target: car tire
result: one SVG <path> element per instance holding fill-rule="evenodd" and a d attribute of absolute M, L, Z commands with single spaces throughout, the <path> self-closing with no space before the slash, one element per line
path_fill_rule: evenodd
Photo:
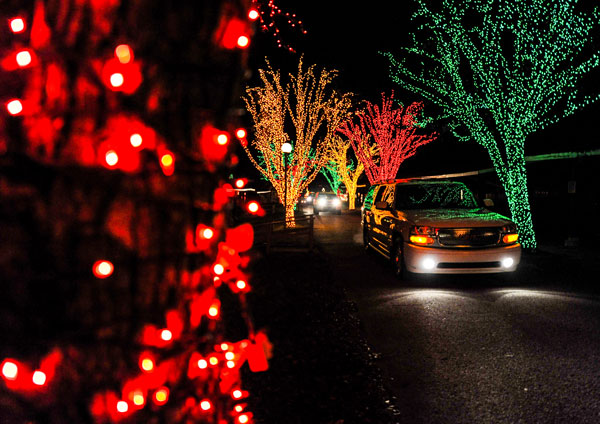
<path fill-rule="evenodd" d="M 364 223 L 363 224 L 363 247 L 366 252 L 370 252 L 372 251 L 372 247 L 370 245 L 370 238 L 369 236 L 366 222 Z"/>
<path fill-rule="evenodd" d="M 313 209 L 313 211 L 314 215 L 318 216 L 319 215 L 319 211 L 317 209 Z"/>
<path fill-rule="evenodd" d="M 406 269 L 404 258 L 403 249 L 403 242 L 400 238 L 394 242 L 393 247 L 393 251 L 392 260 L 395 274 L 400 280 L 407 281 L 410 279 L 410 273 Z"/>

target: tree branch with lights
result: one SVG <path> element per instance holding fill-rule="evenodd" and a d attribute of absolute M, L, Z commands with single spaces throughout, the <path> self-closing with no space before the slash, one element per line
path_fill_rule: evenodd
<path fill-rule="evenodd" d="M 423 102 L 415 102 L 406 107 L 402 106 L 394 107 L 393 102 L 393 94 L 387 97 L 382 93 L 382 106 L 375 105 L 367 101 L 364 109 L 357 112 L 354 118 L 345 122 L 339 129 L 340 133 L 347 137 L 357 157 L 364 167 L 365 172 L 371 184 L 383 181 L 395 179 L 399 168 L 403 161 L 414 155 L 419 147 L 436 139 L 437 133 L 422 134 L 423 125 L 418 119 L 423 108 Z"/>
<path fill-rule="evenodd" d="M 326 153 L 338 127 L 346 118 L 350 104 L 350 94 L 341 94 L 329 88 L 337 72 L 324 70 L 316 76 L 314 64 L 304 69 L 301 57 L 295 76 L 289 73 L 289 82 L 284 86 L 281 81 L 280 71 L 274 70 L 267 60 L 267 68 L 259 71 L 262 86 L 247 88 L 244 100 L 254 122 L 254 136 L 249 143 L 241 143 L 252 163 L 264 177 L 268 179 L 276 191 L 285 211 L 286 221 L 294 226 L 294 208 L 300 197 L 306 190 L 328 160 Z M 291 144 L 291 154 L 282 153 L 282 147 L 287 143 Z"/>
<path fill-rule="evenodd" d="M 425 1 L 417 0 L 418 9 L 413 18 L 420 24 L 418 41 L 415 35 L 412 47 L 405 49 L 400 61 L 388 53 L 392 79 L 403 87 L 438 105 L 443 111 L 442 118 L 448 120 L 450 129 L 461 139 L 473 139 L 487 150 L 506 194 L 513 219 L 517 224 L 523 247 L 535 248 L 536 244 L 528 192 L 524 153 L 524 146 L 528 135 L 558 121 L 600 98 L 598 93 L 582 93 L 578 86 L 593 71 L 600 67 L 600 50 L 593 45 L 592 36 L 600 26 L 598 9 L 588 14 L 580 9 L 577 0 L 536 0 L 500 2 L 442 1 L 440 9 L 433 10 Z"/>

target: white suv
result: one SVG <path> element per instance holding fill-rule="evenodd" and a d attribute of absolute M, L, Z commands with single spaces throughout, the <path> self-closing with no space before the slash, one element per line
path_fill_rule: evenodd
<path fill-rule="evenodd" d="M 378 184 L 370 187 L 364 202 L 362 213 L 363 237 L 365 249 L 373 249 L 393 261 L 398 275 L 403 276 L 407 272 L 445 274 L 514 272 L 521 259 L 521 250 L 515 224 L 506 217 L 478 206 L 472 193 L 463 183 L 448 181 L 416 181 L 398 180 L 393 182 Z"/>

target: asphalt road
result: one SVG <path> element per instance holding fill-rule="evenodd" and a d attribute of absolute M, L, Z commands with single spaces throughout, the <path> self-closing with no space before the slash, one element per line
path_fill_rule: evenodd
<path fill-rule="evenodd" d="M 567 256 L 558 252 L 546 252 L 533 257 L 525 257 L 518 275 L 510 282 L 492 275 L 421 278 L 408 282 L 397 281 L 390 265 L 380 256 L 363 252 L 359 215 L 346 213 L 340 216 L 324 214 L 315 219 L 315 236 L 320 248 L 333 259 L 336 274 L 344 284 L 349 296 L 356 304 L 366 337 L 376 355 L 387 389 L 391 392 L 402 423 L 600 423 L 600 299 L 597 290 L 583 281 L 593 279 L 580 268 L 578 273 L 568 269 L 570 264 L 581 263 L 581 255 Z"/>

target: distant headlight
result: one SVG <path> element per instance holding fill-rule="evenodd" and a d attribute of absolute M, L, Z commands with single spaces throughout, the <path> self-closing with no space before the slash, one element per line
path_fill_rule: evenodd
<path fill-rule="evenodd" d="M 308 202 L 312 201 L 312 196 L 308 196 L 307 198 L 306 196 L 306 201 Z"/>

